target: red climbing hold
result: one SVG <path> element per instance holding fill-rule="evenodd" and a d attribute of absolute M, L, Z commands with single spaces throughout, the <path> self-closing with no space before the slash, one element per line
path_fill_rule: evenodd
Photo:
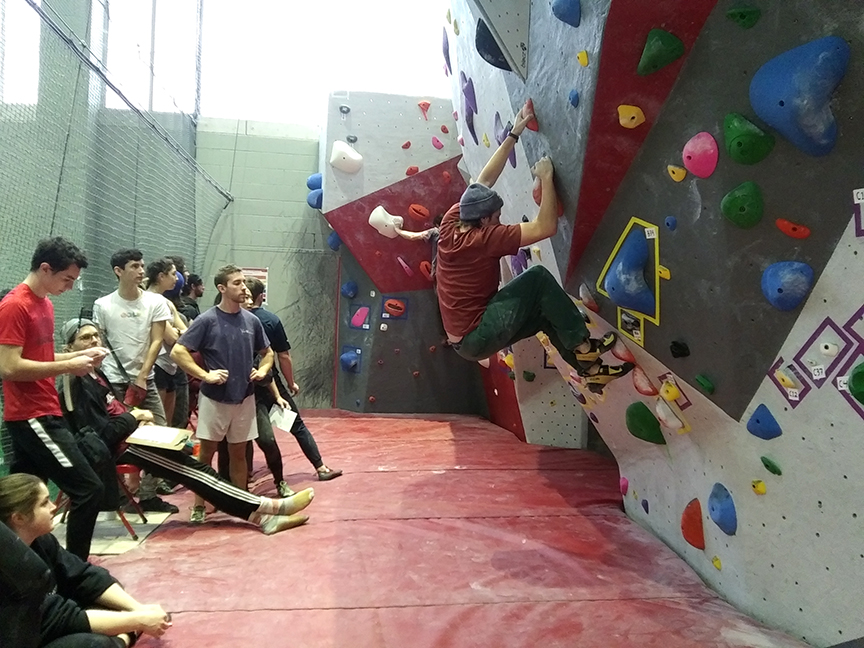
<path fill-rule="evenodd" d="M 394 350 L 394 354 L 398 354 L 400 353 L 400 349 L 399 348 L 395 348 Z"/>
<path fill-rule="evenodd" d="M 684 539 L 691 545 L 704 551 L 705 547 L 704 531 L 701 505 L 698 499 L 693 499 L 688 503 L 683 512 L 681 520 L 681 529 Z"/>
<path fill-rule="evenodd" d="M 802 239 L 809 237 L 811 233 L 810 229 L 804 225 L 799 225 L 785 219 L 777 219 L 775 223 L 779 230 L 791 238 Z"/>
<path fill-rule="evenodd" d="M 397 260 L 400 265 L 407 276 L 412 277 L 414 276 L 414 272 L 401 256 L 397 256 Z"/>
<path fill-rule="evenodd" d="M 418 102 L 418 104 L 424 117 L 424 119 L 428 121 L 428 117 L 427 113 L 429 109 L 431 104 L 428 100 L 422 100 Z"/>
<path fill-rule="evenodd" d="M 412 176 L 418 173 L 420 169 L 416 166 L 409 166 L 406 170 L 406 175 L 408 176 Z"/>
<path fill-rule="evenodd" d="M 445 184 L 449 184 L 451 181 L 451 175 L 449 172 L 445 171 L 442 174 L 442 179 Z"/>
<path fill-rule="evenodd" d="M 464 147 L 464 138 L 460 135 L 457 140 L 460 145 Z"/>
<path fill-rule="evenodd" d="M 539 131 L 539 124 L 535 116 L 526 124 L 526 128 L 532 131 Z M 528 110 L 532 113 L 534 113 L 534 107 L 532 99 L 529 98 L 526 103 Z"/>
<path fill-rule="evenodd" d="M 659 394 L 656 388 L 652 383 L 645 372 L 641 367 L 636 366 L 631 373 L 633 385 L 637 392 L 643 395 L 652 396 Z"/>
<path fill-rule="evenodd" d="M 542 196 L 542 184 L 539 178 L 535 178 L 534 186 L 533 188 L 532 195 L 535 202 L 538 206 L 541 204 Z M 558 217 L 563 216 L 564 212 L 564 207 L 562 202 L 558 198 L 556 193 L 556 199 L 558 211 Z"/>
<path fill-rule="evenodd" d="M 406 308 L 403 301 L 396 299 L 387 299 L 384 304 L 384 310 L 393 317 L 402 317 L 405 313 Z"/>
<path fill-rule="evenodd" d="M 408 210 L 408 214 L 414 219 L 421 222 L 425 221 L 429 219 L 430 213 L 428 209 L 422 205 L 418 204 L 411 204 Z"/>
<path fill-rule="evenodd" d="M 449 130 L 447 126 L 443 124 L 442 124 L 440 128 L 441 132 L 444 134 L 448 134 L 449 132 Z"/>
<path fill-rule="evenodd" d="M 384 362 L 383 359 L 379 359 L 377 362 L 378 365 L 381 366 L 385 363 Z"/>
<path fill-rule="evenodd" d="M 374 403 L 376 400 L 374 396 L 369 396 L 368 399 L 369 403 Z"/>
<path fill-rule="evenodd" d="M 429 351 L 430 353 L 434 353 L 436 350 L 436 345 L 435 347 L 434 345 L 429 347 Z"/>
<path fill-rule="evenodd" d="M 614 345 L 611 351 L 614 357 L 625 362 L 630 362 L 635 363 L 636 360 L 633 354 L 625 344 L 620 336 L 616 340 Z"/>
<path fill-rule="evenodd" d="M 414 371 L 412 376 L 416 378 L 420 376 L 420 372 L 418 371 Z"/>
<path fill-rule="evenodd" d="M 432 281 L 432 270 L 431 263 L 425 260 L 420 262 L 419 268 L 421 273 L 428 281 Z"/>
<path fill-rule="evenodd" d="M 402 148 L 407 150 L 408 149 L 411 147 L 411 142 L 409 141 L 405 141 L 407 142 L 403 143 Z"/>

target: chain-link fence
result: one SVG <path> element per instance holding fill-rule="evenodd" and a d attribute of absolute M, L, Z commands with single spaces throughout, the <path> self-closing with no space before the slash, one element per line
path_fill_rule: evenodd
<path fill-rule="evenodd" d="M 83 249 L 91 263 L 74 289 L 54 300 L 57 324 L 77 315 L 81 308 L 90 308 L 95 299 L 117 288 L 109 260 L 113 251 L 136 246 L 144 252 L 145 261 L 168 254 L 184 256 L 190 271 L 201 269 L 210 234 L 231 197 L 202 171 L 194 161 L 195 124 L 191 116 L 180 113 L 149 113 L 127 102 L 89 50 L 93 3 L 88 0 L 41 0 L 0 0 L 0 289 L 14 287 L 26 276 L 33 250 L 41 238 L 59 235 L 71 239 Z M 194 28 L 187 38 L 196 39 Z M 123 104 L 123 109 L 105 107 Z"/>

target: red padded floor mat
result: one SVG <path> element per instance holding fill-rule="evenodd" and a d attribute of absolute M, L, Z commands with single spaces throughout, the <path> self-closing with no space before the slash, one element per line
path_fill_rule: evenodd
<path fill-rule="evenodd" d="M 465 417 L 387 417 L 324 412 L 304 414 L 328 464 L 345 470 L 345 476 L 327 483 L 313 482 L 312 470 L 289 435 L 278 437 L 293 488 L 316 485 L 309 525 L 267 538 L 250 526 L 216 513 L 200 528 L 186 524 L 191 495 L 185 491 L 171 498 L 182 510 L 134 551 L 101 560 L 142 602 L 160 602 L 173 613 L 175 627 L 160 641 L 145 638 L 139 646 L 231 648 L 267 647 L 505 647 L 552 646 L 660 648 L 805 645 L 759 625 L 720 600 L 681 559 L 621 513 L 616 464 L 591 453 L 525 445 L 508 432 L 482 420 Z M 273 490 L 262 465 L 257 465 L 258 493 Z"/>

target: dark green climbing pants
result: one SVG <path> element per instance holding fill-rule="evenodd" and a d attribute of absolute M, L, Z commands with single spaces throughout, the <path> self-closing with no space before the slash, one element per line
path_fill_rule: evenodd
<path fill-rule="evenodd" d="M 544 266 L 533 266 L 508 283 L 490 300 L 477 328 L 464 336 L 460 343 L 453 345 L 458 354 L 465 359 L 475 361 L 489 357 L 507 346 L 543 331 L 567 363 L 575 368 L 579 366 L 573 350 L 590 337 L 582 315 L 570 297 Z"/>

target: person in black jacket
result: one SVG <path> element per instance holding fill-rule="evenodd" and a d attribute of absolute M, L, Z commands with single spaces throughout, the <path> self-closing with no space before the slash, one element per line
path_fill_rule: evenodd
<path fill-rule="evenodd" d="M 145 633 L 160 638 L 171 625 L 170 616 L 159 604 L 142 604 L 126 592 L 106 570 L 88 563 L 62 548 L 52 533 L 55 508 L 44 483 L 37 477 L 24 473 L 0 477 L 0 521 L 20 538 L 47 566 L 56 585 L 41 601 L 41 619 L 38 646 L 49 646 L 53 641 L 61 639 L 63 647 L 123 648 L 133 644 L 138 634 Z"/>
<path fill-rule="evenodd" d="M 309 517 L 298 513 L 311 503 L 314 493 L 311 487 L 288 498 L 273 499 L 251 494 L 222 479 L 212 468 L 179 451 L 123 443 L 125 439 L 142 423 L 152 423 L 152 416 L 148 411 L 136 409 L 129 411 L 115 398 L 106 378 L 97 366 L 92 373 L 84 376 L 63 378 L 61 405 L 70 428 L 84 447 L 84 454 L 93 461 L 119 455 L 117 462 L 135 465 L 158 477 L 182 484 L 223 512 L 258 525 L 265 534 L 269 535 L 304 524 Z M 84 318 L 76 318 L 65 323 L 62 332 L 70 350 L 78 350 L 100 345 L 99 331 L 92 321 Z M 116 472 L 106 475 L 116 487 Z M 99 445 L 105 446 L 100 452 Z"/>

